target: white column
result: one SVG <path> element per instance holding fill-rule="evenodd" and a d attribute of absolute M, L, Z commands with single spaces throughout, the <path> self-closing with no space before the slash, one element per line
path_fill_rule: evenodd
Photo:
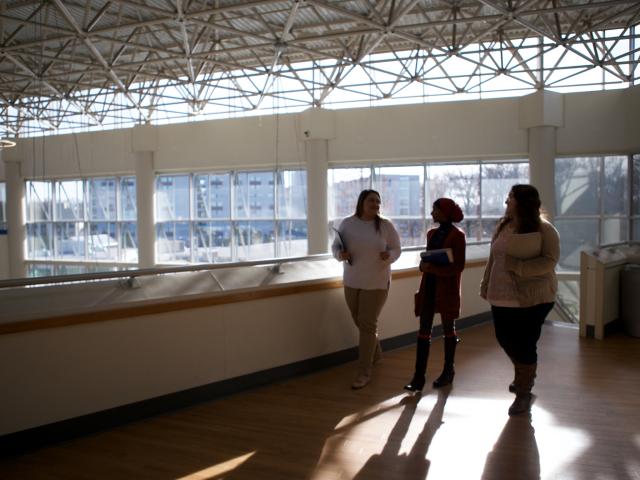
<path fill-rule="evenodd" d="M 307 167 L 308 223 L 308 254 L 320 254 L 329 252 L 327 196 L 327 176 L 329 157 L 329 141 L 336 137 L 335 112 L 318 108 L 310 108 L 300 114 L 298 129 L 298 138 L 305 143 L 305 158 Z"/>
<path fill-rule="evenodd" d="M 555 175 L 556 139 L 557 129 L 553 126 L 538 126 L 529 128 L 528 133 L 529 143 L 530 175 L 530 183 L 536 186 L 540 194 L 544 209 L 547 213 L 550 221 L 552 221 L 556 214 L 555 187 Z"/>
<path fill-rule="evenodd" d="M 133 153 L 135 161 L 136 185 L 137 215 L 138 262 L 139 268 L 151 268 L 156 264 L 155 245 L 154 185 L 155 181 L 153 162 L 153 152 L 147 151 Z"/>
<path fill-rule="evenodd" d="M 528 130 L 530 181 L 539 191 L 543 207 L 552 221 L 555 216 L 555 159 L 557 151 L 557 128 L 563 127 L 564 107 L 562 94 L 540 91 L 521 98 L 519 107 L 519 121 L 520 127 Z"/>
<path fill-rule="evenodd" d="M 307 193 L 308 215 L 307 219 L 308 225 L 308 254 L 328 253 L 328 235 L 327 190 L 328 150 L 328 140 L 322 139 L 305 140 L 305 150 L 307 169 Z"/>
<path fill-rule="evenodd" d="M 26 235 L 24 201 L 25 195 L 25 184 L 21 172 L 21 161 L 5 161 L 6 187 L 7 202 L 6 206 L 8 239 L 9 269 L 9 274 L 11 278 L 20 278 L 28 276 L 25 263 L 25 247 Z"/>

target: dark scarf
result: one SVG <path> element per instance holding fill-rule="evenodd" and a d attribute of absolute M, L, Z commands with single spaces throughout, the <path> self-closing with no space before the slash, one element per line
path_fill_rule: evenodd
<path fill-rule="evenodd" d="M 447 237 L 453 226 L 451 222 L 442 222 L 434 233 L 428 241 L 426 249 L 428 250 L 432 250 L 444 248 L 444 244 Z"/>
<path fill-rule="evenodd" d="M 441 223 L 437 229 L 428 241 L 426 249 L 429 250 L 444 248 L 444 244 L 447 237 L 453 226 L 451 222 L 447 222 L 445 223 Z M 425 301 L 432 303 L 435 301 L 435 295 L 437 276 L 428 272 L 425 277 Z"/>

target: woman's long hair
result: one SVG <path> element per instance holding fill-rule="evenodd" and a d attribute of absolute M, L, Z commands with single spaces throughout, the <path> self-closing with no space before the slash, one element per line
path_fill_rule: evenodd
<path fill-rule="evenodd" d="M 517 223 L 517 233 L 528 233 L 538 231 L 541 223 L 541 203 L 538 190 L 532 185 L 526 184 L 517 184 L 512 186 L 510 193 L 516 201 Z M 498 222 L 494 236 L 494 239 L 505 226 L 515 219 L 505 213 L 505 214 Z"/>
<path fill-rule="evenodd" d="M 379 192 L 371 189 L 364 189 L 359 195 L 356 207 L 355 215 L 359 218 L 361 218 L 364 210 L 364 203 L 367 197 L 371 194 L 376 194 L 380 200 L 381 198 Z M 375 218 L 375 228 L 377 232 L 380 232 L 381 218 L 378 213 Z"/>

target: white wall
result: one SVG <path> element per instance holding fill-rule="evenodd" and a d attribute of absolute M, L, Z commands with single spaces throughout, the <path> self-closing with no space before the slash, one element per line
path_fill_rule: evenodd
<path fill-rule="evenodd" d="M 216 306 L 0 336 L 0 385 L 4 386 L 0 400 L 0 435 L 83 415 L 134 402 L 323 355 L 357 346 L 357 332 L 351 320 L 340 288 Z M 418 288 L 419 276 L 393 280 L 388 300 L 380 318 L 381 338 L 388 338 L 417 330 L 418 321 L 413 315 L 413 293 Z M 463 300 L 462 317 L 488 311 L 488 305 L 476 295 L 483 268 L 477 267 L 463 271 L 462 290 L 468 293 Z M 410 375 L 413 365 L 406 364 L 406 374 Z M 352 378 L 345 378 L 346 389 Z"/>
<path fill-rule="evenodd" d="M 5 151 L 6 158 L 22 160 L 22 175 L 27 178 L 37 178 L 76 177 L 134 173 L 134 165 L 131 153 L 131 130 L 114 130 L 104 132 L 84 133 L 42 137 L 18 141 L 17 147 Z"/>
<path fill-rule="evenodd" d="M 518 99 L 513 99 L 492 100 L 348 110 L 336 112 L 336 139 L 330 142 L 329 162 L 334 163 L 355 163 L 363 161 L 409 161 L 493 158 L 510 157 L 521 158 L 527 156 L 527 131 L 518 128 Z"/>
<path fill-rule="evenodd" d="M 597 94 L 589 93 L 577 93 L 564 96 L 564 126 L 558 129 L 557 144 L 557 155 L 634 153 L 640 151 L 640 86 L 627 90 L 601 92 Z"/>
<path fill-rule="evenodd" d="M 528 156 L 527 130 L 519 127 L 520 98 L 499 99 L 342 110 L 333 111 L 335 137 L 329 139 L 329 163 L 333 165 L 369 162 L 409 162 L 416 161 L 491 158 L 520 158 Z M 305 165 L 303 138 L 300 125 L 302 114 L 285 115 L 196 122 L 154 127 L 157 131 L 157 149 L 154 156 L 155 169 L 162 172 L 237 168 L 272 168 L 277 163 L 281 165 Z M 569 94 L 563 95 L 564 123 L 558 130 L 557 149 L 559 155 L 627 152 L 640 151 L 640 85 L 626 90 Z M 133 174 L 132 143 L 132 129 L 56 136 L 20 140 L 17 147 L 6 151 L 7 156 L 23 161 L 23 176 L 28 177 L 72 177 L 124 173 Z"/>
<path fill-rule="evenodd" d="M 158 149 L 154 158 L 155 168 L 160 171 L 238 168 L 270 168 L 276 164 L 276 152 L 278 165 L 304 165 L 304 144 L 298 140 L 296 127 L 299 115 L 278 115 L 280 116 L 258 117 L 171 125 L 158 127 Z"/>

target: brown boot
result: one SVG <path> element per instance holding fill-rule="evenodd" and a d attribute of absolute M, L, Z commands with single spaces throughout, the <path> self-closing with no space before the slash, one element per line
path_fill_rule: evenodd
<path fill-rule="evenodd" d="M 533 396 L 531 393 L 536 375 L 537 364 L 525 364 L 515 363 L 515 388 L 516 398 L 510 407 L 508 412 L 510 416 L 518 415 L 529 412 L 533 401 Z"/>

